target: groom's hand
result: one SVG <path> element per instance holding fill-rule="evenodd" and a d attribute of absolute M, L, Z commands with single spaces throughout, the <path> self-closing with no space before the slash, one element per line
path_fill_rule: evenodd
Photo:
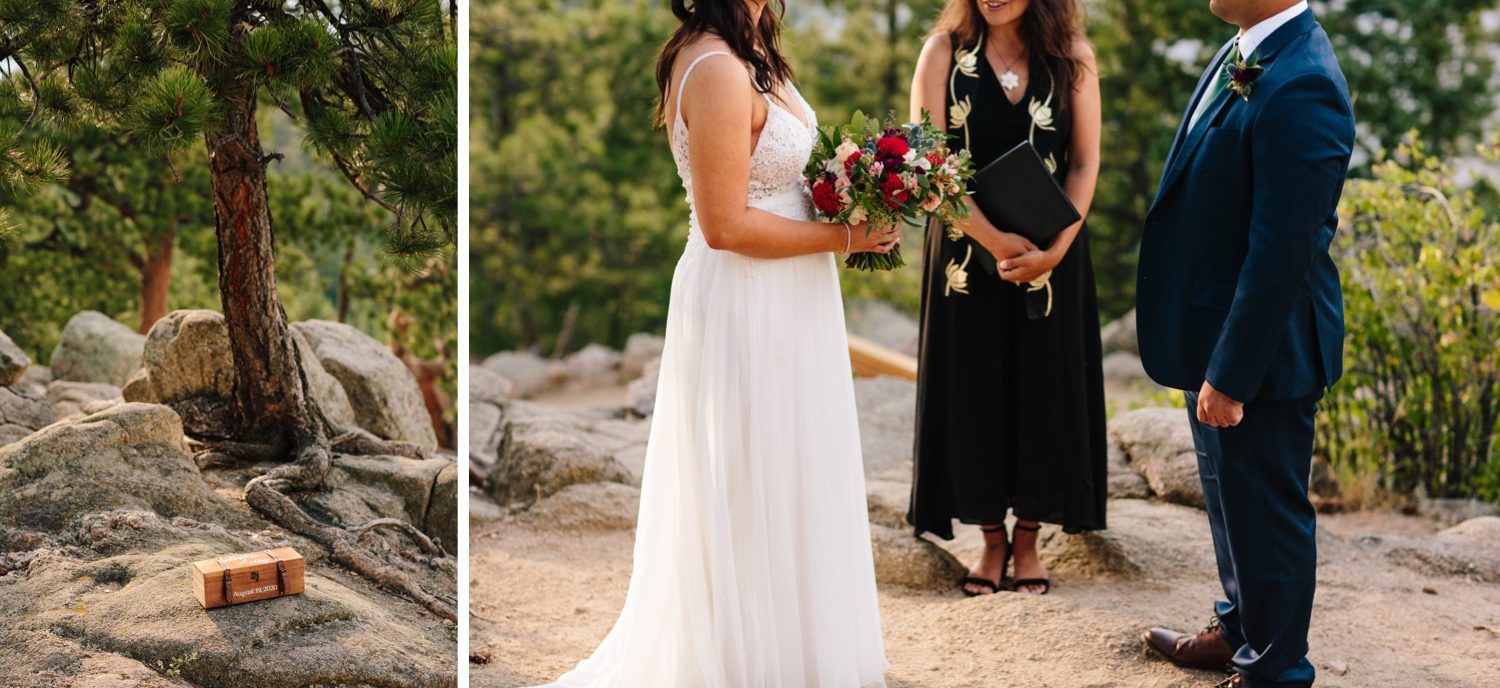
<path fill-rule="evenodd" d="M 1224 428 L 1237 426 L 1243 419 L 1244 413 L 1244 403 L 1232 399 L 1214 388 L 1205 380 L 1199 393 L 1196 413 L 1198 421 L 1216 428 Z"/>

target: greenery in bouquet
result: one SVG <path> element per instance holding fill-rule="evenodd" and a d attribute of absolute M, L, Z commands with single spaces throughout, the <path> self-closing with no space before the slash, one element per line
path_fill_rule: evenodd
<path fill-rule="evenodd" d="M 967 182 L 974 172 L 967 150 L 953 151 L 948 148 L 946 135 L 931 124 L 925 111 L 920 123 L 897 124 L 893 117 L 883 122 L 856 111 L 848 124 L 823 128 L 804 174 L 819 219 L 830 222 L 853 224 L 868 222 L 868 228 L 896 226 L 898 222 L 921 227 L 931 218 L 947 226 L 968 216 Z M 898 247 L 887 253 L 854 253 L 845 261 L 848 267 L 864 270 L 891 270 L 905 265 Z"/>

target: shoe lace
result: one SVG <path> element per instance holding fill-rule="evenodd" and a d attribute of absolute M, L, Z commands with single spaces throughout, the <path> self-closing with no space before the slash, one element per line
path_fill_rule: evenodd
<path fill-rule="evenodd" d="M 1216 684 L 1215 688 L 1241 688 L 1243 685 L 1243 679 L 1241 675 L 1237 673 Z"/>
<path fill-rule="evenodd" d="M 1204 628 L 1202 632 L 1205 633 L 1213 632 L 1221 627 L 1220 619 L 1216 615 L 1211 617 L 1208 623 Z"/>

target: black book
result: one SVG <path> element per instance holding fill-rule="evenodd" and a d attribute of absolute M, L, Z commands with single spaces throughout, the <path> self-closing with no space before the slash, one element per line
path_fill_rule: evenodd
<path fill-rule="evenodd" d="M 1071 200 L 1047 168 L 1030 142 L 1022 142 L 974 174 L 972 199 L 988 220 L 998 229 L 1023 236 L 1042 249 L 1047 248 L 1059 232 L 1079 221 L 1082 217 Z M 993 258 L 987 251 L 977 251 L 985 268 L 993 274 L 996 270 Z"/>

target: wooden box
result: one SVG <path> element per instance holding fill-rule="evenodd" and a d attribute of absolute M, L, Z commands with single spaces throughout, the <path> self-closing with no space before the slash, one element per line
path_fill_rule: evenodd
<path fill-rule="evenodd" d="M 192 572 L 194 593 L 201 606 L 207 609 L 229 606 L 304 592 L 304 558 L 292 548 L 284 547 L 278 549 L 231 555 L 194 562 L 189 566 Z"/>

